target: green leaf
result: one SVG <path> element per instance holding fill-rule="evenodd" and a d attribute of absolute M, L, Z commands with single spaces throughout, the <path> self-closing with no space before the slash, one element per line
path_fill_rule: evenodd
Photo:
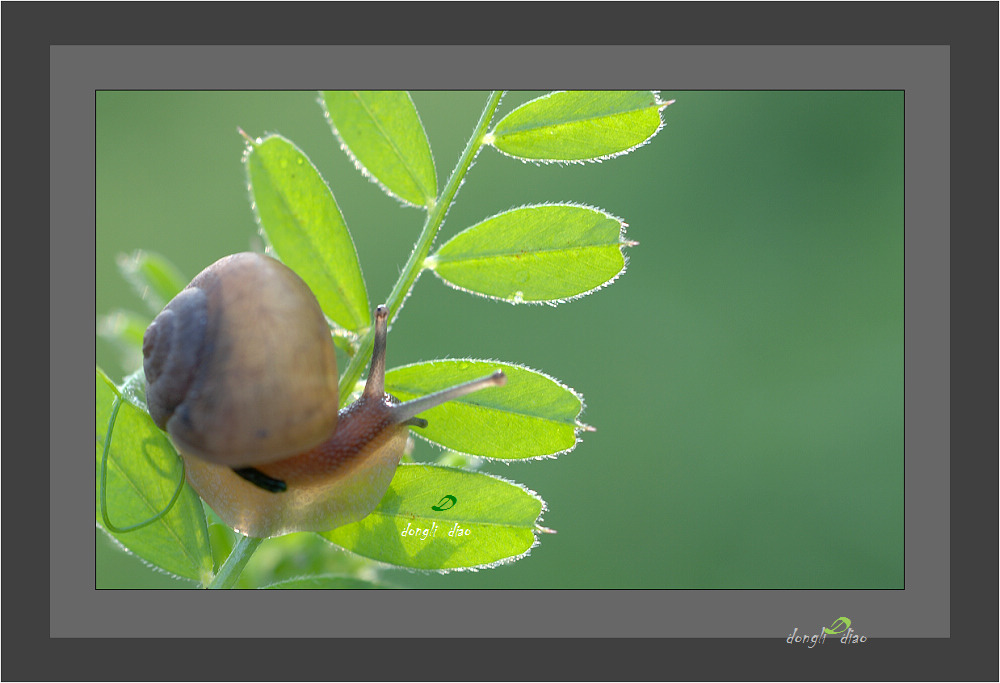
<path fill-rule="evenodd" d="M 206 516 L 209 539 L 216 571 L 232 553 L 236 544 L 238 533 L 220 521 L 216 514 L 210 508 L 204 507 Z"/>
<path fill-rule="evenodd" d="M 123 527 L 149 519 L 162 510 L 170 502 L 182 474 L 180 460 L 166 436 L 155 426 L 147 414 L 124 400 L 117 415 L 108 461 L 107 484 L 108 515 L 116 526 Z M 212 555 L 201 501 L 187 483 L 172 510 L 153 524 L 130 532 L 115 534 L 103 526 L 100 505 L 101 463 L 106 431 L 114 402 L 119 391 L 106 375 L 98 368 L 96 378 L 96 517 L 98 526 L 126 549 L 167 572 L 206 584 L 211 580 L 213 569 Z"/>
<path fill-rule="evenodd" d="M 121 309 L 117 309 L 108 315 L 100 317 L 98 321 L 98 334 L 103 337 L 119 345 L 123 348 L 141 348 L 145 331 L 151 321 L 150 317 Z"/>
<path fill-rule="evenodd" d="M 568 162 L 591 161 L 610 158 L 628 152 L 645 143 L 657 133 L 663 124 L 660 113 L 669 103 L 661 102 L 656 91 L 562 91 L 549 94 L 523 104 L 503 118 L 484 140 L 504 154 L 526 160 Z"/>
<path fill-rule="evenodd" d="M 112 343 L 117 348 L 120 355 L 119 361 L 122 368 L 136 368 L 142 366 L 142 339 L 153 317 L 119 309 L 97 319 L 97 334 Z"/>
<path fill-rule="evenodd" d="M 354 244 L 334 197 L 326 183 L 306 156 L 288 140 L 276 135 L 252 143 L 245 156 L 245 160 L 257 217 L 266 236 L 278 257 L 304 280 L 316 296 L 324 313 L 333 321 L 347 330 L 356 331 L 369 325 L 370 313 L 367 294 Z"/>
<path fill-rule="evenodd" d="M 366 519 L 320 534 L 326 539 L 354 553 L 383 562 L 416 569 L 439 570 L 490 567 L 522 558 L 536 544 L 535 533 L 544 530 L 537 525 L 546 505 L 537 495 L 522 486 L 492 475 L 424 464 L 400 465 L 387 493 L 377 508 Z"/>
<path fill-rule="evenodd" d="M 452 467 L 469 470 L 477 470 L 485 461 L 480 458 L 453 451 L 444 451 L 434 462 L 435 465 Z"/>
<path fill-rule="evenodd" d="M 477 294 L 514 303 L 559 303 L 588 294 L 612 282 L 625 270 L 626 262 L 622 248 L 636 244 L 625 239 L 625 223 L 620 219 L 595 208 L 571 204 L 552 204 L 520 207 L 494 216 L 457 234 L 425 261 L 425 265 L 450 286 Z"/>
<path fill-rule="evenodd" d="M 97 323 L 97 331 L 99 335 L 114 345 L 120 353 L 120 365 L 124 368 L 133 368 L 141 366 L 143 359 L 141 348 L 145 331 L 151 321 L 151 317 L 137 314 L 129 311 L 118 309 L 107 315 L 99 317 Z"/>
<path fill-rule="evenodd" d="M 363 174 L 376 180 L 385 192 L 409 204 L 430 208 L 434 205 L 437 195 L 436 173 L 428 139 L 410 95 L 404 91 L 325 91 L 322 95 L 326 117 L 342 146 Z"/>
<path fill-rule="evenodd" d="M 463 382 L 486 376 L 501 368 L 507 375 L 506 386 L 484 389 L 423 412 L 420 416 L 428 421 L 428 427 L 410 429 L 413 433 L 441 446 L 464 454 L 497 459 L 526 459 L 554 456 L 571 450 L 576 446 L 578 430 L 590 428 L 576 421 L 583 408 L 583 400 L 576 392 L 543 373 L 520 366 L 500 362 L 464 359 L 425 362 L 392 369 L 386 373 L 385 391 L 403 401 L 439 391 Z"/>
<path fill-rule="evenodd" d="M 188 280 L 172 262 L 158 254 L 137 249 L 132 255 L 119 255 L 117 262 L 121 274 L 132 286 L 136 292 L 149 306 L 152 312 L 157 313 L 187 285 Z"/>
<path fill-rule="evenodd" d="M 376 582 L 347 576 L 331 574 L 319 574 L 311 576 L 307 576 L 279 581 L 264 587 L 268 589 L 377 589 L 389 587 Z"/>

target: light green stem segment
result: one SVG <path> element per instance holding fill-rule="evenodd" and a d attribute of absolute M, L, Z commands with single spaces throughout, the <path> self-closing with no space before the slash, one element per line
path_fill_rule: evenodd
<path fill-rule="evenodd" d="M 429 211 L 421 233 L 398 280 L 384 303 L 388 307 L 390 323 L 394 319 L 424 267 L 424 262 L 464 179 L 477 155 L 483 146 L 483 141 L 502 97 L 503 91 L 492 91 L 480 119 L 458 163 L 441 194 Z M 361 338 L 357 352 L 353 356 L 340 381 L 340 406 L 345 405 L 361 375 L 372 352 L 374 327 Z"/>
<path fill-rule="evenodd" d="M 240 535 L 232 551 L 213 579 L 207 587 L 209 589 L 227 589 L 233 587 L 247 563 L 263 540 L 259 538 Z"/>

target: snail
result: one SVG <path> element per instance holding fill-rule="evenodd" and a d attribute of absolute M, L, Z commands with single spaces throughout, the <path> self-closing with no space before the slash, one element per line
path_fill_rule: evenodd
<path fill-rule="evenodd" d="M 384 305 L 376 308 L 374 343 L 368 380 L 358 401 L 338 411 L 338 374 L 334 346 L 327 323 L 313 292 L 290 268 L 269 256 L 242 252 L 221 259 L 204 270 L 162 310 L 146 330 L 143 341 L 147 407 L 156 425 L 165 431 L 185 462 L 188 482 L 224 522 L 245 535 L 263 538 L 298 531 L 325 531 L 364 518 L 376 507 L 388 488 L 407 441 L 410 426 L 426 427 L 418 413 L 458 397 L 507 382 L 502 371 L 403 403 L 383 392 L 388 310 Z"/>

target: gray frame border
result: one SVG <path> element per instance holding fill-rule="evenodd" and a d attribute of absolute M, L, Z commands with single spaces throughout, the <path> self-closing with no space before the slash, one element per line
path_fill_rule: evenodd
<path fill-rule="evenodd" d="M 209 597 L 199 591 L 96 591 L 79 558 L 93 558 L 93 537 L 89 519 L 74 512 L 89 507 L 89 461 L 63 456 L 78 451 L 78 435 L 90 428 L 66 426 L 74 405 L 88 405 L 89 390 L 77 395 L 63 384 L 51 393 L 50 636 L 445 636 L 784 637 L 795 627 L 810 633 L 841 615 L 850 615 L 870 637 L 949 637 L 949 456 L 950 365 L 949 314 L 950 49 L 946 46 L 902 47 L 713 47 L 709 46 L 579 47 L 287 47 L 51 46 L 50 51 L 51 198 L 51 255 L 52 292 L 64 292 L 56 278 L 93 282 L 93 92 L 99 89 L 303 89 L 348 87 L 478 89 L 495 85 L 516 88 L 809 89 L 901 89 L 906 91 L 906 567 L 905 591 L 440 591 L 304 593 L 237 592 Z M 86 330 L 94 321 L 94 303 L 52 298 L 51 305 L 52 377 L 79 377 L 79 387 L 89 387 L 93 346 L 64 347 L 75 341 L 59 333 L 68 326 Z M 453 616 L 449 622 L 425 617 L 443 611 Z M 540 615 L 526 631 L 522 614 Z M 346 72 L 331 73 L 330 64 L 350 64 Z M 351 620 L 329 619 L 330 612 L 352 614 Z M 195 618 L 211 609 L 213 618 Z"/>

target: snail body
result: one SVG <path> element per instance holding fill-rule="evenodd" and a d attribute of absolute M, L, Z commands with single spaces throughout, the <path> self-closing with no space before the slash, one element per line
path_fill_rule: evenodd
<path fill-rule="evenodd" d="M 464 394 L 506 382 L 502 372 L 403 403 L 383 392 L 388 310 L 382 305 L 376 310 L 374 346 L 368 380 L 359 400 L 339 411 L 338 375 L 333 343 L 323 313 L 308 286 L 290 269 L 268 256 L 245 252 L 226 257 L 206 268 L 161 312 L 146 331 L 143 346 L 149 413 L 159 427 L 165 430 L 185 462 L 188 482 L 225 523 L 248 536 L 267 537 L 298 531 L 324 531 L 365 518 L 384 496 L 407 443 L 409 426 L 427 426 L 416 414 Z"/>

